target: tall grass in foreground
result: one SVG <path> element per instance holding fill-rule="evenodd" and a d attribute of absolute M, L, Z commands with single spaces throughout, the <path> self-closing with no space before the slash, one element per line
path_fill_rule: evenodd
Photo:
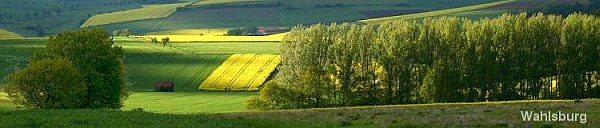
<path fill-rule="evenodd" d="M 282 128 L 295 128 L 318 127 L 326 128 L 345 127 L 415 127 L 419 128 L 442 127 L 480 127 L 484 128 L 503 127 L 587 127 L 600 126 L 600 109 L 600 103 L 598 99 L 583 100 L 583 103 L 574 103 L 570 101 L 548 101 L 540 102 L 532 101 L 482 103 L 474 104 L 468 103 L 420 105 L 364 107 L 334 108 L 320 109 L 273 111 L 211 114 L 162 114 L 134 111 L 94 110 L 6 110 L 0 109 L 0 127 L 109 127 L 130 128 L 179 127 L 183 128 L 194 127 L 207 127 L 216 128 L 225 127 L 229 128 L 233 127 Z M 587 113 L 587 123 L 573 122 L 523 122 L 520 116 L 520 111 L 529 111 L 557 111 Z"/>

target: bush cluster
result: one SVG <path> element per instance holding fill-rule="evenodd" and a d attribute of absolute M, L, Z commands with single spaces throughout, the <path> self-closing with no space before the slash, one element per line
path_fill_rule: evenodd
<path fill-rule="evenodd" d="M 113 45 L 114 43 L 110 37 L 104 30 L 97 29 L 72 32 L 65 32 L 56 36 L 50 37 L 49 41 L 43 51 L 33 53 L 30 66 L 11 75 L 8 86 L 6 90 L 10 98 L 17 103 L 27 107 L 38 108 L 120 108 L 127 96 L 124 78 L 123 49 Z"/>

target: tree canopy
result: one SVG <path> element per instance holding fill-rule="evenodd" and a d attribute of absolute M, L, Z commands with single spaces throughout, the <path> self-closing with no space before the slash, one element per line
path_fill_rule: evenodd
<path fill-rule="evenodd" d="M 72 64 L 67 59 L 44 59 L 34 62 L 28 67 L 16 72 L 9 77 L 9 83 L 6 89 L 9 97 L 16 103 L 26 107 L 39 108 L 68 109 L 66 108 L 81 108 L 84 102 L 87 94 L 86 82 L 85 84 L 84 78 Z"/>
<path fill-rule="evenodd" d="M 374 26 L 369 26 L 349 24 L 315 25 L 307 27 L 301 26 L 295 27 L 283 40 L 281 47 L 282 64 L 277 78 L 278 84 L 269 85 L 268 94 L 277 95 L 277 99 L 267 96 L 252 100 L 268 103 L 273 106 L 261 108 L 305 108 L 368 105 L 444 102 L 494 101 L 524 99 L 573 99 L 599 96 L 598 75 L 600 68 L 600 20 L 594 16 L 576 13 L 565 18 L 561 16 L 540 14 L 530 15 L 524 13 L 516 15 L 506 14 L 494 19 L 473 20 L 450 17 L 426 18 L 419 22 L 409 20 L 397 21 Z"/>
<path fill-rule="evenodd" d="M 84 76 L 87 88 L 87 97 L 84 104 L 84 108 L 120 108 L 128 95 L 126 91 L 125 82 L 124 78 L 125 74 L 123 59 L 124 52 L 121 47 L 112 45 L 115 44 L 110 37 L 110 35 L 103 30 L 99 29 L 90 29 L 92 30 L 72 31 L 65 32 L 49 38 L 49 41 L 44 50 L 40 52 L 36 52 L 32 58 L 32 63 L 43 59 L 62 58 L 69 60 L 77 69 Z"/>

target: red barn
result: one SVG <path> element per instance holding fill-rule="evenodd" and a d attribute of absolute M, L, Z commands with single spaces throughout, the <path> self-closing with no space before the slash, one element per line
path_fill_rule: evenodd
<path fill-rule="evenodd" d="M 160 81 L 162 82 L 157 82 L 155 85 L 155 91 L 160 92 L 173 92 L 174 90 L 174 86 L 175 86 L 174 82 L 170 81 Z"/>

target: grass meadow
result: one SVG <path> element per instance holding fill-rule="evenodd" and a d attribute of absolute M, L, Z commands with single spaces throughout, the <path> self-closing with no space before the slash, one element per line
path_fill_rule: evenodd
<path fill-rule="evenodd" d="M 0 28 L 0 39 L 21 39 L 24 38 L 20 35 L 16 33 L 3 29 Z"/>
<path fill-rule="evenodd" d="M 160 18 L 166 17 L 170 15 L 175 12 L 177 8 L 185 6 L 192 3 L 176 3 L 172 4 L 147 5 L 142 8 L 115 12 L 96 15 L 90 18 L 84 23 L 81 26 L 81 28 L 86 28 L 101 25 L 115 23 L 131 21 L 141 20 L 145 19 Z"/>
<path fill-rule="evenodd" d="M 417 19 L 421 18 L 438 16 L 457 13 L 472 11 L 491 7 L 499 5 L 517 1 L 518 0 L 503 0 L 503 1 L 488 3 L 469 6 L 463 7 L 454 8 L 442 10 L 433 11 L 421 13 L 411 14 L 397 16 L 369 19 L 359 21 L 365 23 L 370 24 L 377 24 L 385 22 L 400 20 L 404 20 Z"/>
<path fill-rule="evenodd" d="M 138 108 L 142 108 L 146 111 L 160 113 L 180 114 L 193 113 L 215 113 L 238 112 L 243 112 L 248 111 L 245 107 L 245 101 L 251 97 L 259 94 L 256 92 L 220 92 L 194 91 L 192 92 L 131 92 L 129 99 L 125 102 L 125 106 L 121 110 L 127 111 Z"/>
<path fill-rule="evenodd" d="M 182 114 L 205 113 L 219 113 L 242 112 L 250 112 L 245 107 L 245 102 L 252 96 L 257 96 L 259 92 L 219 92 L 197 91 L 184 91 L 182 92 L 129 92 L 130 95 L 120 110 L 125 111 L 130 111 L 140 108 L 148 112 L 168 114 Z M 0 91 L 0 111 L 5 110 L 22 110 L 24 109 L 12 103 L 5 92 Z"/>
<path fill-rule="evenodd" d="M 219 95 L 215 93 L 214 97 L 188 96 L 193 94 L 179 93 L 166 94 L 150 93 L 134 93 L 123 110 L 89 110 L 85 109 L 73 110 L 8 109 L 0 107 L 0 127 L 145 127 L 243 127 L 278 128 L 282 127 L 289 128 L 320 127 L 324 128 L 343 127 L 413 127 L 421 128 L 430 127 L 480 127 L 484 128 L 509 127 L 590 127 L 599 126 L 600 104 L 600 99 L 586 99 L 579 103 L 568 100 L 522 101 L 492 102 L 464 103 L 446 103 L 411 105 L 399 105 L 337 108 L 295 110 L 264 111 L 260 112 L 231 112 L 226 109 L 235 110 L 237 105 L 226 103 L 233 100 L 220 100 Z M 573 113 L 587 113 L 586 123 L 574 122 L 523 122 L 519 111 L 559 111 Z M 145 102 L 145 112 L 127 110 L 129 105 L 135 105 L 135 102 Z M 159 112 L 179 107 L 183 110 L 195 112 L 185 114 L 179 113 L 163 113 Z M 210 104 L 223 108 L 221 109 L 212 109 L 206 106 L 194 110 L 194 107 Z M 226 113 L 194 113 L 203 110 L 226 111 Z M 166 107 L 151 103 L 172 104 Z M 247 94 L 237 95 L 228 91 L 228 95 L 243 96 Z M 196 99 L 198 98 L 215 98 L 216 100 Z M 224 102 L 216 105 L 214 101 Z M 196 101 L 207 101 L 201 103 Z M 213 94 L 205 94 L 209 96 Z"/>

